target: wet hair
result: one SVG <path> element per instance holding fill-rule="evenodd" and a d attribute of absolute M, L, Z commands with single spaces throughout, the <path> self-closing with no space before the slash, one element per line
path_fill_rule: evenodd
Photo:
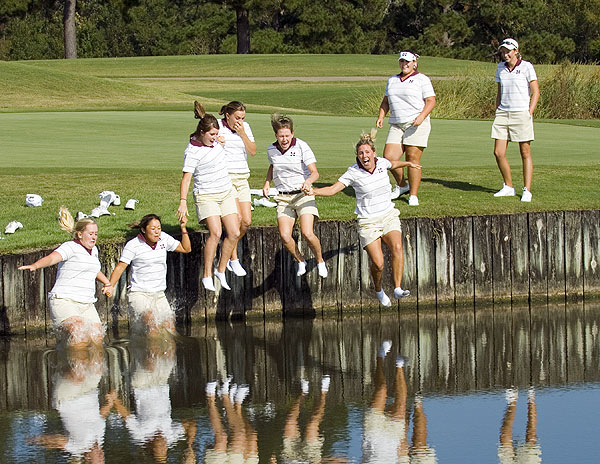
<path fill-rule="evenodd" d="M 273 129 L 276 134 L 280 129 L 287 128 L 293 133 L 293 120 L 289 117 L 285 115 L 282 115 L 278 113 L 271 114 L 271 124 Z"/>
<path fill-rule="evenodd" d="M 242 102 L 238 101 L 232 101 L 227 104 L 223 106 L 219 112 L 220 115 L 226 115 L 224 114 L 230 115 L 236 112 L 237 111 L 246 111 L 246 107 L 245 106 Z"/>
<path fill-rule="evenodd" d="M 199 120 L 196 130 L 192 135 L 198 137 L 202 136 L 204 134 L 214 128 L 219 130 L 219 125 L 217 119 L 211 114 L 206 113 L 206 111 L 203 105 L 197 101 L 194 101 L 194 114 L 195 118 Z"/>
<path fill-rule="evenodd" d="M 138 229 L 140 230 L 145 229 L 152 220 L 157 220 L 162 224 L 160 216 L 159 216 L 155 214 L 147 214 L 139 220 L 133 222 L 129 224 L 129 227 L 133 229 Z"/>
<path fill-rule="evenodd" d="M 355 147 L 358 155 L 358 150 L 360 146 L 365 145 L 369 145 L 374 152 L 376 152 L 375 143 L 377 131 L 378 130 L 373 128 L 369 133 L 362 132 L 358 141 Z"/>
<path fill-rule="evenodd" d="M 89 224 L 97 224 L 95 220 L 91 218 L 82 218 L 76 222 L 69 211 L 65 206 L 61 206 L 59 210 L 58 222 L 60 229 L 70 234 L 74 238 L 78 238 L 77 233 L 83 232 Z"/>

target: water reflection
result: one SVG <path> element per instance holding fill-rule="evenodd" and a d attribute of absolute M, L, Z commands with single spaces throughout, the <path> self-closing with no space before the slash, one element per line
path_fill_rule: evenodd
<path fill-rule="evenodd" d="M 600 448 L 594 437 L 597 426 L 592 404 L 600 386 L 598 331 L 600 307 L 591 305 L 444 311 L 406 315 L 346 316 L 341 320 L 305 320 L 196 326 L 188 336 L 120 339 L 99 350 L 45 350 L 45 340 L 4 339 L 0 345 L 0 434 L 0 452 L 14 462 L 56 460 L 82 459 L 111 462 L 244 462 L 248 463 L 351 462 L 379 463 L 404 462 L 522 462 L 593 462 Z"/>

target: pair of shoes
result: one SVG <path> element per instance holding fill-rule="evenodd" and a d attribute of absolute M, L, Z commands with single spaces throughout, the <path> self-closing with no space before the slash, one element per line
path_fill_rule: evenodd
<path fill-rule="evenodd" d="M 323 278 L 326 278 L 328 275 L 328 271 L 325 262 L 321 262 L 317 264 L 318 272 L 319 276 Z"/>
<path fill-rule="evenodd" d="M 398 287 L 394 289 L 394 297 L 397 299 L 403 298 L 408 296 L 410 295 L 410 291 L 408 290 L 404 290 L 400 287 Z"/>
<path fill-rule="evenodd" d="M 273 202 L 268 199 L 264 197 L 260 197 L 262 198 L 255 198 L 253 201 L 254 206 L 274 207 L 276 207 L 278 203 Z"/>
<path fill-rule="evenodd" d="M 390 307 L 391 305 L 391 301 L 387 295 L 385 293 L 383 289 L 378 292 L 376 292 L 377 297 L 381 305 L 386 307 Z"/>
<path fill-rule="evenodd" d="M 521 201 L 524 202 L 531 202 L 532 198 L 532 193 L 525 187 L 523 187 L 523 193 L 522 191 Z"/>
<path fill-rule="evenodd" d="M 241 265 L 239 259 L 235 259 L 237 260 L 229 260 L 227 264 L 227 269 L 232 272 L 237 276 L 242 277 L 247 275 L 247 273 L 243 267 Z"/>
<path fill-rule="evenodd" d="M 303 261 L 297 263 L 297 276 L 301 276 L 305 274 L 306 272 L 307 261 Z"/>
<path fill-rule="evenodd" d="M 127 201 L 125 206 L 124 209 L 129 210 L 135 210 L 136 203 L 140 202 L 139 201 L 135 199 L 132 198 Z"/>
<path fill-rule="evenodd" d="M 12 221 L 6 226 L 5 230 L 5 234 L 13 234 L 16 230 L 24 228 L 23 227 L 22 223 L 16 221 Z"/>
<path fill-rule="evenodd" d="M 419 201 L 417 196 L 415 195 L 411 195 L 409 196 L 408 205 L 411 206 L 419 206 Z"/>
<path fill-rule="evenodd" d="M 493 197 L 498 197 L 515 196 L 515 191 L 514 187 L 511 187 L 505 184 L 504 183 L 502 189 L 495 193 Z"/>
<path fill-rule="evenodd" d="M 107 208 L 111 205 L 119 206 L 121 204 L 120 197 L 117 195 L 112 191 L 104 191 L 99 194 L 100 202 L 100 206 Z"/>
<path fill-rule="evenodd" d="M 226 279 L 225 272 L 222 273 L 215 269 L 214 274 L 218 279 L 219 280 L 222 287 L 223 288 L 227 290 L 231 290 L 231 288 L 228 284 Z"/>
<path fill-rule="evenodd" d="M 403 186 L 396 185 L 392 190 L 391 193 L 391 199 L 394 200 L 407 193 L 410 191 L 410 187 L 408 182 Z"/>

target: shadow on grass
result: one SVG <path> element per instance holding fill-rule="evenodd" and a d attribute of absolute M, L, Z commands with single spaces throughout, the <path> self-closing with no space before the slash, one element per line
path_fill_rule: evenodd
<path fill-rule="evenodd" d="M 437 184 L 450 189 L 466 191 L 476 191 L 490 193 L 495 193 L 498 189 L 490 189 L 490 188 L 462 181 L 454 181 L 441 179 L 429 178 L 422 178 L 422 183 L 428 183 Z"/>

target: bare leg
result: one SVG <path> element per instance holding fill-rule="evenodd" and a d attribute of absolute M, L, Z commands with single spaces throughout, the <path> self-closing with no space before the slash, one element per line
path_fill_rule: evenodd
<path fill-rule="evenodd" d="M 533 174 L 533 166 L 531 154 L 530 142 L 520 142 L 519 145 L 523 166 L 523 178 L 524 186 L 527 190 L 531 191 L 532 178 Z"/>
<path fill-rule="evenodd" d="M 370 259 L 370 269 L 376 293 L 377 292 L 381 291 L 382 276 L 384 267 L 384 258 L 383 253 L 381 247 L 381 238 L 379 238 L 372 242 L 365 247 L 365 251 L 366 251 Z"/>
<path fill-rule="evenodd" d="M 506 158 L 506 153 L 508 144 L 508 140 L 501 140 L 495 139 L 494 150 L 494 154 L 499 169 L 503 177 L 504 184 L 510 187 L 513 187 L 513 183 L 512 179 L 510 166 Z"/>
<path fill-rule="evenodd" d="M 378 356 L 376 359 L 376 367 L 374 379 L 375 386 L 375 390 L 371 407 L 374 410 L 383 413 L 385 409 L 385 407 L 387 396 L 387 386 L 383 369 L 384 357 Z"/>
<path fill-rule="evenodd" d="M 404 258 L 402 242 L 402 236 L 400 231 L 391 231 L 382 237 L 392 254 L 392 267 L 394 283 L 395 288 L 401 287 L 402 275 L 403 274 Z M 412 181 L 411 184 L 411 191 L 412 189 Z"/>
<path fill-rule="evenodd" d="M 240 221 L 240 233 L 238 241 L 242 239 L 251 224 L 251 202 L 241 202 L 236 199 Z M 237 242 L 231 256 L 231 260 L 238 260 L 237 246 Z"/>
<path fill-rule="evenodd" d="M 384 157 L 390 161 L 397 161 L 401 159 L 404 153 L 404 146 L 401 144 L 390 144 L 385 144 L 384 153 Z M 404 176 L 403 168 L 398 168 L 391 171 L 396 181 L 399 186 L 405 186 L 406 184 Z"/>
<path fill-rule="evenodd" d="M 292 236 L 293 228 L 295 223 L 295 219 L 288 217 L 278 217 L 278 223 L 279 233 L 285 248 L 287 249 L 297 262 L 304 262 L 304 257 L 298 248 L 297 244 Z"/>
<path fill-rule="evenodd" d="M 306 240 L 316 259 L 318 263 L 323 262 L 322 251 L 321 245 L 319 239 L 314 233 L 314 215 L 310 214 L 302 214 L 299 219 L 301 231 L 302 234 Z"/>
<path fill-rule="evenodd" d="M 422 173 L 421 169 L 411 168 L 407 168 L 408 177 L 410 188 L 410 195 L 417 195 L 421 180 Z M 415 146 L 405 146 L 406 154 L 406 160 L 415 163 L 420 164 L 420 160 L 423 153 L 423 148 Z"/>
<path fill-rule="evenodd" d="M 233 251 L 239 240 L 240 234 L 240 222 L 238 214 L 231 214 L 221 218 L 223 224 L 227 233 L 222 245 L 220 261 L 219 260 L 218 271 L 222 273 L 226 270 L 227 263 L 231 257 Z"/>
<path fill-rule="evenodd" d="M 212 271 L 213 263 L 218 245 L 222 234 L 222 229 L 221 218 L 218 216 L 212 216 L 204 219 L 209 231 L 209 236 L 204 247 L 204 266 L 203 277 L 212 277 Z"/>

